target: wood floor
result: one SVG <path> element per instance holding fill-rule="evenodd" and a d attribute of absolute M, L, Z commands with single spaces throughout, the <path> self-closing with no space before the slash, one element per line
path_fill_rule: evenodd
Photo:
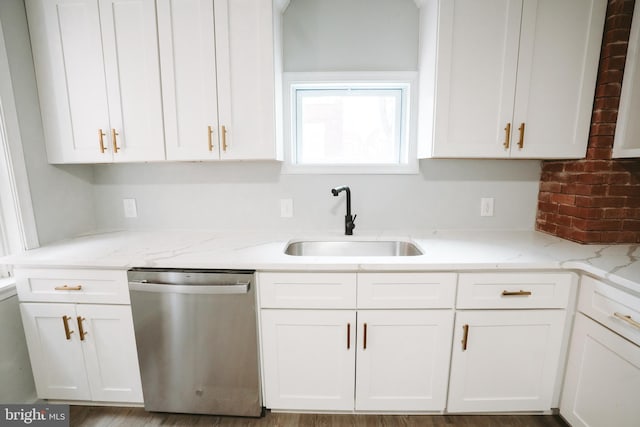
<path fill-rule="evenodd" d="M 70 425 L 88 427 L 98 426 L 103 427 L 172 426 L 229 426 L 268 427 L 336 427 L 348 426 L 359 427 L 420 427 L 443 426 L 492 427 L 565 427 L 568 425 L 558 416 L 514 415 L 487 416 L 481 415 L 408 416 L 370 415 L 335 415 L 267 413 L 265 417 L 259 419 L 232 417 L 154 413 L 149 413 L 140 408 L 124 408 L 81 406 L 72 406 L 70 410 Z"/>

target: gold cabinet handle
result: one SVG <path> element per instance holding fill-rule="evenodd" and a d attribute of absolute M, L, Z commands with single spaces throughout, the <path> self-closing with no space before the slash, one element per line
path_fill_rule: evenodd
<path fill-rule="evenodd" d="M 635 320 L 629 315 L 624 315 L 620 313 L 616 312 L 614 314 L 615 317 L 620 319 L 634 327 L 640 329 L 640 322 L 639 322 Z"/>
<path fill-rule="evenodd" d="M 350 334 L 351 336 L 350 327 L 350 323 L 348 323 L 347 326 L 347 350 L 351 349 L 350 348 L 350 343 L 351 339 Z"/>
<path fill-rule="evenodd" d="M 363 328 L 364 335 L 363 336 L 363 350 L 366 350 L 367 346 L 367 323 L 364 323 Z"/>
<path fill-rule="evenodd" d="M 503 290 L 501 295 L 504 296 L 531 296 L 533 292 L 529 291 L 525 291 L 521 290 L 517 291 L 511 291 Z"/>
<path fill-rule="evenodd" d="M 82 321 L 87 319 L 83 318 L 85 317 L 77 316 L 77 322 L 81 341 L 84 341 L 85 337 L 85 336 L 89 333 L 84 331 Z"/>
<path fill-rule="evenodd" d="M 62 317 L 65 333 L 67 341 L 71 339 L 71 334 L 75 331 L 70 330 L 69 327 L 68 320 L 72 319 L 71 318 L 71 317 L 64 315 Z"/>
<path fill-rule="evenodd" d="M 467 350 L 467 346 L 469 330 L 469 326 L 470 325 L 467 324 L 463 325 L 463 339 L 461 340 L 462 346 L 462 351 L 466 351 Z"/>
<path fill-rule="evenodd" d="M 100 152 L 103 153 L 105 152 L 106 148 L 104 144 L 104 136 L 106 136 L 106 133 L 101 129 L 100 128 L 98 132 L 99 138 L 99 142 Z"/>
<path fill-rule="evenodd" d="M 79 291 L 82 289 L 82 285 L 70 286 L 65 284 L 66 285 L 61 286 L 58 286 L 54 288 L 55 290 L 72 291 Z"/>
<path fill-rule="evenodd" d="M 524 145 L 524 139 L 525 127 L 525 123 L 521 123 L 520 127 L 518 128 L 519 132 L 519 140 L 518 145 L 519 149 L 523 149 Z"/>
<path fill-rule="evenodd" d="M 121 149 L 117 146 L 117 138 L 116 138 L 119 134 L 116 130 L 112 128 L 111 130 L 112 140 L 113 152 L 116 153 Z"/>
<path fill-rule="evenodd" d="M 226 141 L 227 139 L 227 130 L 225 126 L 221 126 L 222 147 L 225 152 L 227 151 L 228 146 Z"/>
<path fill-rule="evenodd" d="M 511 123 L 509 121 L 504 129 L 505 131 L 505 141 L 503 144 L 505 149 L 509 149 L 510 145 L 511 124 Z"/>
<path fill-rule="evenodd" d="M 208 149 L 209 151 L 213 151 L 214 146 L 213 143 L 213 138 L 212 133 L 213 135 L 213 130 L 212 126 L 208 126 Z"/>

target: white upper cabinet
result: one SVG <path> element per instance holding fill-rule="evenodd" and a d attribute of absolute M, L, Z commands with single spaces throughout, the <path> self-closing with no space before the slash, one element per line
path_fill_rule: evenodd
<path fill-rule="evenodd" d="M 499 0 L 493 1 L 453 0 L 436 2 L 424 1 L 422 7 L 422 15 L 420 72 L 421 76 L 419 139 L 421 157 L 500 158 L 577 158 L 585 156 L 597 72 L 598 60 L 607 0 Z"/>
<path fill-rule="evenodd" d="M 282 158 L 277 148 L 275 88 L 281 72 L 276 69 L 277 62 L 274 57 L 274 42 L 281 11 L 270 2 L 259 0 L 158 0 L 158 16 L 167 160 L 274 159 Z"/>
<path fill-rule="evenodd" d="M 628 46 L 627 55 L 624 73 L 617 125 L 614 139 L 613 154 L 613 158 L 640 157 L 640 120 L 637 119 L 640 117 L 640 7 L 636 4 L 633 17 L 630 38 Z"/>
<path fill-rule="evenodd" d="M 82 163 L 155 161 L 160 160 L 281 159 L 280 126 L 276 121 L 280 108 L 281 81 L 280 24 L 283 1 L 237 0 L 26 0 L 49 163 Z"/>
<path fill-rule="evenodd" d="M 154 0 L 26 0 L 27 10 L 49 163 L 90 163 L 122 161 L 160 160 L 164 158 L 164 146 Z"/>

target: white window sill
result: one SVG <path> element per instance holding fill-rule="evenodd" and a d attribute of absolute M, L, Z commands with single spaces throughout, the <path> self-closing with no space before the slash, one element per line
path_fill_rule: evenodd
<path fill-rule="evenodd" d="M 15 283 L 15 278 L 11 277 L 6 278 L 0 278 L 0 301 L 7 299 L 17 294 Z"/>

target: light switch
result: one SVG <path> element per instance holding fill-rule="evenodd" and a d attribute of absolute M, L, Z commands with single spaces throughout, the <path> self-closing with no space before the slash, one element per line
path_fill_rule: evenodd
<path fill-rule="evenodd" d="M 481 204 L 480 215 L 483 216 L 493 216 L 494 214 L 494 198 L 481 198 Z"/>
<path fill-rule="evenodd" d="M 137 211 L 136 201 L 135 199 L 127 198 L 128 199 L 123 199 L 124 213 L 125 218 L 135 218 L 138 216 Z"/>

